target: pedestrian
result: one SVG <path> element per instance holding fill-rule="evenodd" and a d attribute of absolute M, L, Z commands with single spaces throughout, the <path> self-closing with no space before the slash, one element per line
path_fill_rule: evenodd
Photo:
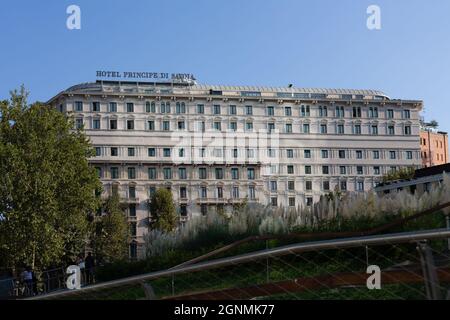
<path fill-rule="evenodd" d="M 94 275 L 95 261 L 93 257 L 91 252 L 88 252 L 88 254 L 85 259 L 84 261 L 85 265 L 86 275 L 87 284 L 92 284 L 94 281 Z"/>
<path fill-rule="evenodd" d="M 24 271 L 23 271 L 21 276 L 22 278 L 22 280 L 25 286 L 25 294 L 28 295 L 32 295 L 33 291 L 33 277 L 32 268 L 29 266 L 27 266 Z"/>
<path fill-rule="evenodd" d="M 86 284 L 86 276 L 85 261 L 82 255 L 79 255 L 76 260 L 76 263 L 80 269 L 81 277 L 81 283 L 82 285 Z"/>

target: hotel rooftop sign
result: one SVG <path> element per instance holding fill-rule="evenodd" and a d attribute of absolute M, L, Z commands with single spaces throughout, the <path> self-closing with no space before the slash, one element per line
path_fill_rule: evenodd
<path fill-rule="evenodd" d="M 132 72 L 124 71 L 126 72 L 112 71 L 97 71 L 95 76 L 99 79 L 111 79 L 136 80 L 134 81 L 140 80 L 147 81 L 151 80 L 157 82 L 193 82 L 196 80 L 193 74 L 181 73 L 150 72 Z"/>

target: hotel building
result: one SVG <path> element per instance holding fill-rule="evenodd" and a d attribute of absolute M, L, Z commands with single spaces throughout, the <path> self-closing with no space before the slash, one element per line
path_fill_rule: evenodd
<path fill-rule="evenodd" d="M 284 207 L 311 206 L 322 194 L 337 190 L 348 192 L 368 191 L 388 172 L 404 166 L 421 167 L 419 112 L 422 108 L 422 101 L 391 99 L 382 92 L 370 90 L 308 89 L 285 87 L 220 86 L 200 85 L 191 82 L 153 83 L 105 81 L 76 85 L 63 91 L 48 102 L 62 112 L 73 115 L 76 127 L 84 128 L 97 153 L 90 161 L 97 169 L 104 186 L 104 197 L 116 190 L 126 205 L 133 241 L 130 245 L 130 255 L 134 257 L 142 255 L 141 245 L 151 219 L 147 203 L 156 188 L 167 187 L 172 191 L 181 222 L 194 215 L 206 215 L 215 210 L 232 211 L 233 206 L 244 201 Z"/>
<path fill-rule="evenodd" d="M 445 132 L 438 131 L 434 129 L 425 127 L 421 130 L 420 135 L 420 139 L 422 162 L 422 167 L 429 167 L 442 165 L 448 163 L 448 134 Z"/>

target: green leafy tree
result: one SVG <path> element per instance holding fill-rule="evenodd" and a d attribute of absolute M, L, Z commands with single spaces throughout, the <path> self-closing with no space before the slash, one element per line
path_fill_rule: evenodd
<path fill-rule="evenodd" d="M 94 223 L 94 229 L 92 235 L 92 240 L 91 245 L 94 250 L 94 254 L 99 262 L 109 262 L 123 260 L 127 258 L 128 254 L 129 232 L 128 223 L 121 206 L 119 197 L 116 192 L 106 200 L 103 206 L 104 210 L 104 213 L 101 217 L 97 217 Z"/>
<path fill-rule="evenodd" d="M 93 155 L 93 150 L 87 138 L 81 130 L 73 130 L 73 120 L 50 107 L 39 103 L 27 105 L 27 94 L 23 86 L 20 91 L 12 91 L 10 100 L 0 102 L 0 256 L 3 260 L 0 264 L 11 267 L 27 264 L 40 268 L 70 260 L 85 247 L 89 230 L 89 214 L 95 211 L 100 203 L 94 191 L 101 189 L 101 184 L 94 169 L 88 165 L 88 158 Z"/>
<path fill-rule="evenodd" d="M 150 208 L 151 213 L 153 218 L 153 228 L 163 231 L 169 232 L 175 229 L 177 225 L 178 219 L 171 191 L 165 188 L 159 188 L 153 195 L 151 199 Z"/>
<path fill-rule="evenodd" d="M 405 167 L 398 170 L 394 170 L 383 176 L 383 182 L 386 182 L 398 180 L 405 180 L 413 178 L 415 173 L 415 169 L 411 167 Z"/>

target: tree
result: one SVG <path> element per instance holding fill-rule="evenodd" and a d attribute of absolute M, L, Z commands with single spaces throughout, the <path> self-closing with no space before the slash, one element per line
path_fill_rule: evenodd
<path fill-rule="evenodd" d="M 398 180 L 406 180 L 411 179 L 413 178 L 415 173 L 415 169 L 411 167 L 404 167 L 399 170 L 395 170 L 390 172 L 386 175 L 383 176 L 383 180 L 384 184 L 386 182 Z"/>
<path fill-rule="evenodd" d="M 99 200 L 94 191 L 101 189 L 101 184 L 95 171 L 88 163 L 88 158 L 94 155 L 93 149 L 82 130 L 73 130 L 74 121 L 50 107 L 39 103 L 27 105 L 27 94 L 23 86 L 20 91 L 12 91 L 10 100 L 0 102 L 0 256 L 3 260 L 0 264 L 9 267 L 16 267 L 23 264 L 41 268 L 73 259 L 85 246 L 89 228 L 88 215 L 99 207 Z"/>
<path fill-rule="evenodd" d="M 120 199 L 117 193 L 115 193 L 106 200 L 103 206 L 105 214 L 95 220 L 94 225 L 91 242 L 97 260 L 101 262 L 108 262 L 125 259 L 128 255 L 129 230 L 128 223 L 120 204 Z"/>
<path fill-rule="evenodd" d="M 169 232 L 175 229 L 177 225 L 178 219 L 175 208 L 173 200 L 171 191 L 165 188 L 159 188 L 153 195 L 151 199 L 150 208 L 151 213 L 154 220 L 153 224 L 153 228 L 156 229 L 167 232 Z"/>

